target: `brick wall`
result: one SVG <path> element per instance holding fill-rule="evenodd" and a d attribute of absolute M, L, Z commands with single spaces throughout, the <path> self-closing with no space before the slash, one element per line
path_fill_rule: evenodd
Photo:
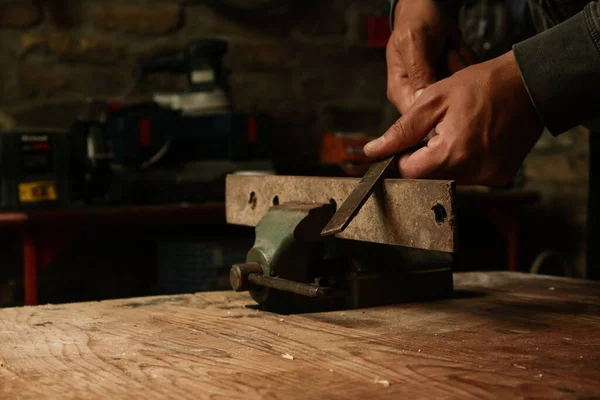
<path fill-rule="evenodd" d="M 136 60 L 167 50 L 181 49 L 191 40 L 212 37 L 228 40 L 230 46 L 224 63 L 231 70 L 230 83 L 235 107 L 240 110 L 261 110 L 270 113 L 277 122 L 276 150 L 305 149 L 291 153 L 293 157 L 311 157 L 320 131 L 331 125 L 339 112 L 348 111 L 356 118 L 351 124 L 378 132 L 381 114 L 386 105 L 385 84 L 386 79 L 384 50 L 366 47 L 366 18 L 369 14 L 386 12 L 386 1 L 360 0 L 307 0 L 294 3 L 287 12 L 274 16 L 226 16 L 202 5 L 186 5 L 174 0 L 155 1 L 131 0 L 109 1 L 73 0 L 0 1 L 0 109 L 4 122 L 9 115 L 21 125 L 64 126 L 70 124 L 87 97 L 125 98 L 132 100 L 148 97 L 153 91 L 170 91 L 183 89 L 184 80 L 166 76 L 156 76 L 147 83 L 131 87 Z"/>

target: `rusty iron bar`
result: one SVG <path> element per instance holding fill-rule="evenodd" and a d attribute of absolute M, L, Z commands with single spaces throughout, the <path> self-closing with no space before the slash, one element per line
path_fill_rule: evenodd
<path fill-rule="evenodd" d="M 452 181 L 392 179 L 383 179 L 348 226 L 334 237 L 338 238 L 448 252 L 455 252 L 455 208 L 454 204 L 455 186 Z M 276 195 L 280 205 L 290 202 L 321 203 L 326 204 L 334 201 L 340 206 L 356 187 L 361 179 L 355 178 L 329 178 L 325 177 L 228 175 L 226 182 L 226 211 L 228 223 L 255 227 L 269 211 Z"/>

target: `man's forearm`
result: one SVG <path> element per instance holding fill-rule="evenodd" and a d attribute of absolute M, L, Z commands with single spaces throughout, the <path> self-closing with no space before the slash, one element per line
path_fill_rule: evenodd
<path fill-rule="evenodd" d="M 583 10 L 556 26 L 513 46 L 513 50 L 524 82 L 534 106 L 550 132 L 556 135 L 588 121 L 600 113 L 600 30 L 600 3 L 591 1 Z"/>

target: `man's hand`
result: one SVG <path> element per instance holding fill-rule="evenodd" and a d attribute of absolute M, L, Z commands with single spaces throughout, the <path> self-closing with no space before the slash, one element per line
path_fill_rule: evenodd
<path fill-rule="evenodd" d="M 543 125 L 532 105 L 511 51 L 495 59 L 468 67 L 428 87 L 403 116 L 381 137 L 367 144 L 364 150 L 368 156 L 378 158 L 402 152 L 420 143 L 433 128 L 437 134 L 424 147 L 401 157 L 398 165 L 401 178 L 416 178 L 453 179 L 462 184 L 479 184 L 500 185 L 508 183 L 515 175 L 523 160 L 541 135 Z"/>
<path fill-rule="evenodd" d="M 388 84 L 388 97 L 401 113 L 405 113 L 410 107 L 420 92 L 424 89 L 445 76 L 439 76 L 440 69 L 450 74 L 476 62 L 475 54 L 464 42 L 457 24 L 442 9 L 439 2 L 435 0 L 400 0 L 396 7 L 394 19 L 394 29 L 387 46 Z M 458 5 L 458 0 L 447 0 L 447 2 L 455 1 Z"/>

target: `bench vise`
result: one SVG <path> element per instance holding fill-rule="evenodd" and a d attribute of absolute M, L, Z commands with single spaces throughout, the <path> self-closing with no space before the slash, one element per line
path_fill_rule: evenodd
<path fill-rule="evenodd" d="M 384 179 L 346 228 L 335 235 L 323 236 L 322 231 L 335 214 L 337 208 L 352 191 L 359 180 L 355 178 L 330 178 L 310 177 L 229 175 L 226 182 L 226 203 L 228 223 L 255 227 L 255 241 L 244 262 L 232 266 L 230 276 L 231 287 L 237 291 L 248 291 L 255 302 L 268 309 L 280 312 L 299 312 L 325 309 L 358 308 L 450 296 L 453 290 L 452 271 L 455 247 L 454 183 L 447 181 L 428 181 Z"/>

